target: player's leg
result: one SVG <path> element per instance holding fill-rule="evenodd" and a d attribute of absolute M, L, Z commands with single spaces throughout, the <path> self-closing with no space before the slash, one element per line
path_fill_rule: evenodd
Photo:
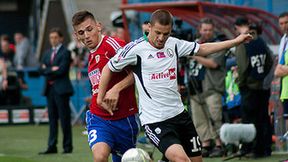
<path fill-rule="evenodd" d="M 139 129 L 138 124 L 136 121 L 136 116 L 134 115 L 129 116 L 129 117 L 118 120 L 112 121 L 111 125 L 113 125 L 115 135 L 116 134 L 117 134 L 115 137 L 115 145 L 112 151 L 112 158 L 113 162 L 121 162 L 121 158 L 122 156 L 128 149 L 137 147 L 136 146 L 136 141 Z"/>
<path fill-rule="evenodd" d="M 103 142 L 99 142 L 97 143 L 92 146 L 93 160 L 95 162 L 108 162 L 108 160 L 111 150 L 110 146 L 107 143 Z"/>
<path fill-rule="evenodd" d="M 175 162 L 189 162 L 190 160 L 188 156 L 186 154 L 183 148 L 180 144 L 174 144 L 170 146 L 169 146 L 165 153 L 166 158 L 170 160 L 168 161 Z"/>
<path fill-rule="evenodd" d="M 180 141 L 178 132 L 177 127 L 175 123 L 179 122 L 180 119 L 181 121 L 181 113 L 175 117 L 172 118 L 165 121 L 156 123 L 150 124 L 145 125 L 145 132 L 147 136 L 150 140 L 159 150 L 159 151 L 163 153 L 169 161 L 181 162 L 190 161 L 189 157 L 188 157 L 183 148 L 181 145 L 181 141 Z"/>
<path fill-rule="evenodd" d="M 177 123 L 177 132 L 179 136 L 179 138 L 182 144 L 184 150 L 187 155 L 192 162 L 202 162 L 202 155 L 201 157 L 202 151 L 201 153 L 202 147 L 201 142 L 190 116 L 188 112 L 184 111 L 186 112 L 181 113 L 178 119 L 176 119 Z"/>
<path fill-rule="evenodd" d="M 86 115 L 86 119 L 88 135 L 88 142 L 93 154 L 93 158 L 94 162 L 107 162 L 111 151 L 114 145 L 113 133 L 108 125 L 108 121 L 106 121 L 90 113 L 90 111 L 87 111 Z"/>

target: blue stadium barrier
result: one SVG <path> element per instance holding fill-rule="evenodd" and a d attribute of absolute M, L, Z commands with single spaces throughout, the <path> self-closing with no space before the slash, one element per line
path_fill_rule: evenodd
<path fill-rule="evenodd" d="M 46 106 L 47 104 L 46 99 L 42 94 L 45 78 L 44 76 L 40 75 L 37 68 L 25 68 L 23 71 L 23 77 L 28 87 L 28 89 L 26 90 L 22 90 L 22 95 L 31 99 L 33 107 L 34 106 Z M 70 76 L 74 90 L 74 94 L 71 98 L 71 101 L 72 105 L 76 112 L 80 112 L 83 105 L 86 105 L 85 98 L 86 98 L 90 96 L 90 85 L 87 73 L 87 69 L 71 69 L 70 74 Z M 78 77 L 74 76 L 71 77 L 71 75 L 78 75 Z"/>

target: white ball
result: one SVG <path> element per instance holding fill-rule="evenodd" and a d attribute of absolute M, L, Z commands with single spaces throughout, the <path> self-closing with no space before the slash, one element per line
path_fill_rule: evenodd
<path fill-rule="evenodd" d="M 151 160 L 151 159 L 147 152 L 142 149 L 138 148 L 132 148 L 128 150 L 123 154 L 121 162 L 150 162 Z"/>

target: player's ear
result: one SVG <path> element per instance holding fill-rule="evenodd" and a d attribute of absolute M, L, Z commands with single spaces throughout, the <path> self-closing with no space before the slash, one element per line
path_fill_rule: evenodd
<path fill-rule="evenodd" d="M 79 40 L 79 39 L 76 32 L 73 32 L 72 36 L 74 37 L 72 38 Z"/>
<path fill-rule="evenodd" d="M 97 22 L 96 25 L 97 30 L 101 32 L 103 27 L 102 23 L 101 22 Z"/>

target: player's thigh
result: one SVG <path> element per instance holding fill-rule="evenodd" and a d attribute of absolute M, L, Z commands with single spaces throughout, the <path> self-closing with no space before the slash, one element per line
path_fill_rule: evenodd
<path fill-rule="evenodd" d="M 186 153 L 189 157 L 196 157 L 201 155 L 201 150 L 202 150 L 201 146 L 202 146 L 200 139 L 188 112 L 183 112 L 177 121 L 178 121 L 178 129 L 177 133 L 179 134 L 179 138 Z"/>
<path fill-rule="evenodd" d="M 112 153 L 114 152 L 122 154 L 124 154 L 128 149 L 137 147 L 136 146 L 136 141 L 139 129 L 137 124 L 135 115 L 132 115 L 128 117 L 120 120 L 114 121 L 112 122 L 114 130 L 115 146 L 112 151 Z"/>
<path fill-rule="evenodd" d="M 88 111 L 86 114 L 86 119 L 88 135 L 88 141 L 91 151 L 95 144 L 100 143 L 100 142 L 105 143 L 111 148 L 115 147 L 114 146 L 115 141 L 113 136 L 114 134 L 114 133 L 113 129 L 110 128 L 108 122 L 92 114 Z"/>
<path fill-rule="evenodd" d="M 162 121 L 164 122 L 160 122 L 151 124 L 146 124 L 144 127 L 146 136 L 148 137 L 151 142 L 152 143 L 156 146 L 161 153 L 165 154 L 165 153 L 168 148 L 169 147 L 174 144 L 181 144 L 181 140 L 180 142 L 179 137 L 177 134 L 176 130 L 173 125 L 166 121 Z"/>

